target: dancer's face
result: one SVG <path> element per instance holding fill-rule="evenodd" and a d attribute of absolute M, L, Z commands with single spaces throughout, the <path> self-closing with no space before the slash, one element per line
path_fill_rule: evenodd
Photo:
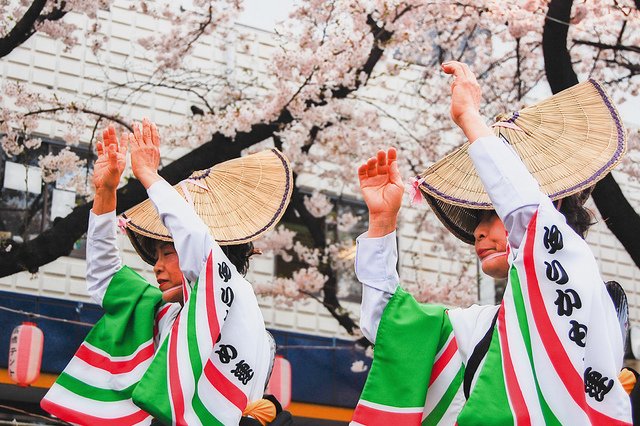
<path fill-rule="evenodd" d="M 168 242 L 158 242 L 156 245 L 156 256 L 157 260 L 153 268 L 159 288 L 162 292 L 162 297 L 165 302 L 178 302 L 182 303 L 183 299 L 182 287 L 183 283 L 183 277 L 179 265 L 179 260 L 173 244 Z"/>
<path fill-rule="evenodd" d="M 506 252 L 507 239 L 505 227 L 497 215 L 493 212 L 486 211 L 482 217 L 474 232 L 475 242 L 474 244 L 477 255 L 481 262 L 481 266 L 484 273 L 494 278 L 499 279 L 507 278 L 509 267 Z"/>

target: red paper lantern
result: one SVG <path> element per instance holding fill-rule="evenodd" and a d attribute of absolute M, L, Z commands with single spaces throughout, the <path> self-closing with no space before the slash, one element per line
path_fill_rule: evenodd
<path fill-rule="evenodd" d="M 291 367 L 290 362 L 278 354 L 275 358 L 273 369 L 266 391 L 266 393 L 274 395 L 285 409 L 291 404 Z"/>
<path fill-rule="evenodd" d="M 44 339 L 42 331 L 33 322 L 24 322 L 20 325 L 15 327 L 11 335 L 10 343 L 8 367 L 10 376 L 12 380 L 21 386 L 27 386 L 34 382 L 39 377 L 41 365 Z"/>

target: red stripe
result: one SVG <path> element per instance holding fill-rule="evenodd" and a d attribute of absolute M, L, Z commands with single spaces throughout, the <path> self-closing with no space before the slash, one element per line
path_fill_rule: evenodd
<path fill-rule="evenodd" d="M 204 374 L 212 386 L 241 411 L 244 411 L 247 405 L 247 398 L 243 391 L 226 378 L 209 359 L 204 368 Z"/>
<path fill-rule="evenodd" d="M 80 346 L 75 355 L 77 357 L 93 367 L 101 369 L 113 374 L 129 373 L 142 363 L 152 358 L 154 354 L 153 342 L 149 342 L 146 346 L 139 350 L 137 354 L 132 359 L 124 361 L 114 361 L 109 357 L 98 353 L 92 350 L 84 344 Z"/>
<path fill-rule="evenodd" d="M 121 425 L 135 425 L 149 418 L 149 414 L 141 410 L 135 412 L 127 416 L 112 418 L 104 418 L 91 415 L 87 413 L 74 410 L 57 404 L 47 399 L 42 399 L 40 405 L 44 410 L 65 421 L 71 423 L 85 425 L 106 425 L 110 426 Z"/>
<path fill-rule="evenodd" d="M 185 279 L 183 274 L 182 277 L 182 285 L 183 301 L 183 305 L 186 305 L 188 301 L 189 297 L 188 285 L 186 280 Z"/>
<path fill-rule="evenodd" d="M 385 411 L 370 407 L 362 404 L 358 404 L 354 412 L 353 421 L 369 426 L 407 425 L 420 425 L 422 418 L 422 411 L 414 413 L 408 413 L 404 412 L 400 413 Z"/>
<path fill-rule="evenodd" d="M 216 304 L 214 288 L 215 283 L 213 276 L 213 251 L 211 251 L 207 260 L 206 267 L 205 305 L 207 308 L 206 310 L 212 344 L 215 344 L 220 334 L 220 329 L 217 316 Z"/>
<path fill-rule="evenodd" d="M 185 409 L 184 404 L 184 398 L 180 381 L 177 357 L 177 341 L 178 329 L 181 317 L 178 316 L 171 330 L 169 346 L 169 363 L 168 367 L 169 377 L 169 388 L 173 411 L 174 413 L 173 417 L 175 424 L 182 425 L 186 425 L 186 422 L 184 418 Z"/>
<path fill-rule="evenodd" d="M 622 425 L 629 425 L 629 423 L 612 418 L 594 409 L 587 404 L 582 375 L 576 371 L 553 327 L 545 307 L 537 278 L 533 256 L 536 233 L 537 211 L 529 224 L 524 251 L 524 264 L 527 281 L 527 285 L 533 316 L 543 344 L 551 362 L 557 374 L 572 398 L 587 414 L 593 424 Z"/>
<path fill-rule="evenodd" d="M 515 372 L 510 354 L 508 339 L 505 321 L 505 307 L 503 302 L 499 308 L 498 321 L 498 330 L 504 367 L 505 380 L 509 394 L 509 398 L 513 407 L 517 425 L 531 425 L 530 416 L 519 384 Z"/>
<path fill-rule="evenodd" d="M 430 379 L 429 386 L 431 386 L 439 376 L 450 361 L 458 349 L 457 342 L 454 336 L 447 346 L 447 347 L 438 359 L 433 365 Z"/>
<path fill-rule="evenodd" d="M 154 339 L 157 337 L 159 329 L 159 325 L 161 320 L 168 311 L 172 305 L 168 303 L 159 310 L 156 316 L 156 318 L 153 331 Z"/>

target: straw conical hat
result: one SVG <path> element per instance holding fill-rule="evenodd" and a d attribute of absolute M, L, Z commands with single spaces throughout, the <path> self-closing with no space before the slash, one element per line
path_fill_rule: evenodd
<path fill-rule="evenodd" d="M 254 154 L 230 160 L 216 165 L 208 169 L 194 172 L 191 176 L 173 187 L 193 206 L 195 211 L 207 225 L 212 235 L 219 245 L 232 245 L 246 243 L 257 239 L 275 226 L 282 216 L 289 202 L 293 187 L 292 173 L 288 159 L 275 148 Z M 172 237 L 161 221 L 152 201 L 148 199 L 126 211 L 122 216 L 127 221 L 126 226 L 127 232 L 134 246 L 143 259 L 150 263 L 153 259 L 152 254 L 147 252 L 139 240 L 139 236 L 165 241 L 172 241 Z"/>
<path fill-rule="evenodd" d="M 510 144 L 539 184 L 541 191 L 554 200 L 580 192 L 592 186 L 603 177 L 619 162 L 626 150 L 626 134 L 617 110 L 599 83 L 590 80 L 565 90 L 545 100 L 514 113 L 499 116 L 494 126 L 496 135 Z M 458 238 L 468 243 L 473 244 L 473 231 L 477 223 L 477 212 L 472 211 L 480 209 L 489 210 L 494 208 L 468 155 L 469 141 L 459 147 L 424 171 L 418 178 L 421 179 L 420 187 L 437 216 Z"/>

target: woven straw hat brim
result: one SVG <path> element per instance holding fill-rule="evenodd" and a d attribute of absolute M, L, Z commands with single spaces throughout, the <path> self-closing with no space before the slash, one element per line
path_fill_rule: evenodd
<path fill-rule="evenodd" d="M 293 188 L 293 177 L 288 159 L 279 150 L 271 149 L 251 155 L 230 160 L 205 170 L 195 172 L 187 179 L 174 187 L 186 200 L 191 202 L 195 211 L 206 224 L 217 243 L 221 245 L 234 245 L 254 241 L 274 227 L 282 217 L 289 202 Z M 170 233 L 162 223 L 152 201 L 148 199 L 126 211 L 122 216 L 127 222 L 126 229 L 134 247 L 145 261 L 152 264 L 153 254 L 147 252 L 140 236 L 163 241 L 173 241 Z"/>
<path fill-rule="evenodd" d="M 618 112 L 601 85 L 592 79 L 565 90 L 549 98 L 498 121 L 494 128 L 496 135 L 510 144 L 539 184 L 541 191 L 554 200 L 560 199 L 582 191 L 592 186 L 605 176 L 620 160 L 626 151 L 626 133 Z M 468 153 L 469 145 L 468 141 L 432 165 L 418 177 L 424 180 L 419 186 L 436 214 L 446 227 L 460 239 L 468 243 L 473 244 L 473 231 L 477 223 L 478 209 L 491 210 L 493 206 L 485 190 Z"/>

